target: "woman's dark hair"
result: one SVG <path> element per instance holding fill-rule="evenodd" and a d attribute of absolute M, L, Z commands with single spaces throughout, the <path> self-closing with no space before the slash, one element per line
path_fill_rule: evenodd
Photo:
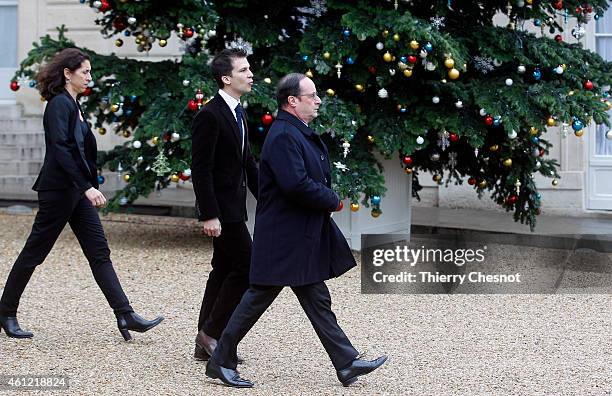
<path fill-rule="evenodd" d="M 41 95 L 44 99 L 49 100 L 60 93 L 64 89 L 66 82 L 64 75 L 64 69 L 66 68 L 73 72 L 81 67 L 82 62 L 90 59 L 88 55 L 76 48 L 67 48 L 56 54 L 51 61 L 43 66 L 37 75 L 37 87 Z"/>

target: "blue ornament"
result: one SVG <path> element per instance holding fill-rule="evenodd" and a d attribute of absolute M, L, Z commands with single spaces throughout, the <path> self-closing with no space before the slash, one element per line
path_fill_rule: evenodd
<path fill-rule="evenodd" d="M 594 18 L 595 20 L 599 20 L 601 16 L 599 14 L 595 14 Z"/>
<path fill-rule="evenodd" d="M 427 52 L 431 52 L 433 49 L 433 45 L 429 42 L 425 44 L 424 48 Z"/>
<path fill-rule="evenodd" d="M 406 56 L 402 56 L 401 55 L 400 60 L 402 63 L 406 63 L 407 62 L 407 58 Z"/>
<path fill-rule="evenodd" d="M 119 120 L 119 118 L 115 115 L 113 115 L 112 120 L 112 122 L 118 122 Z"/>
<path fill-rule="evenodd" d="M 303 61 L 308 61 L 309 57 L 308 55 L 303 55 L 302 57 Z"/>
<path fill-rule="evenodd" d="M 258 132 L 263 133 L 264 131 L 264 127 L 262 126 L 258 126 Z"/>
<path fill-rule="evenodd" d="M 602 93 L 603 98 L 608 98 L 610 95 L 611 94 L 607 91 Z"/>
<path fill-rule="evenodd" d="M 371 204 L 374 205 L 379 205 L 381 201 L 381 197 L 376 195 L 371 197 Z"/>
<path fill-rule="evenodd" d="M 405 107 L 401 107 L 403 108 L 400 108 L 400 112 L 402 113 L 406 113 L 407 109 Z"/>
<path fill-rule="evenodd" d="M 541 20 L 539 19 L 535 19 L 534 21 L 534 25 L 539 27 L 540 25 L 541 27 Z"/>
<path fill-rule="evenodd" d="M 542 197 L 541 193 L 537 193 L 537 195 L 536 195 L 538 199 L 541 199 Z"/>
<path fill-rule="evenodd" d="M 535 144 L 537 144 L 539 142 L 539 138 L 537 136 L 533 136 L 535 137 L 532 137 L 531 141 Z"/>
<path fill-rule="evenodd" d="M 99 185 L 100 185 L 104 184 L 105 180 L 105 177 L 102 175 L 98 175 L 98 181 Z"/>
<path fill-rule="evenodd" d="M 351 33 L 349 29 L 344 29 L 343 32 L 344 37 L 349 37 Z"/>
<path fill-rule="evenodd" d="M 78 1 L 82 4 L 84 4 L 86 0 L 80 0 Z"/>
<path fill-rule="evenodd" d="M 495 126 L 499 126 L 501 123 L 501 119 L 499 118 L 495 118 L 493 122 L 493 123 Z"/>
<path fill-rule="evenodd" d="M 135 95 L 131 95 L 130 98 L 131 102 L 136 102 L 137 98 L 137 96 Z"/>
<path fill-rule="evenodd" d="M 34 88 L 36 85 L 36 81 L 33 80 L 29 82 L 29 87 Z"/>
<path fill-rule="evenodd" d="M 576 131 L 583 129 L 584 125 L 583 126 L 583 122 L 578 119 L 576 119 L 572 124 L 572 128 Z"/>
<path fill-rule="evenodd" d="M 132 34 L 131 33 L 129 30 L 125 30 L 124 33 L 125 36 L 128 37 Z"/>
<path fill-rule="evenodd" d="M 132 112 L 132 109 L 126 109 L 125 113 L 124 113 L 126 117 L 127 117 L 131 116 Z"/>
<path fill-rule="evenodd" d="M 538 68 L 536 68 L 533 72 L 533 76 L 535 80 L 540 80 L 542 76 L 542 73 L 540 69 Z"/>
<path fill-rule="evenodd" d="M 354 59 L 351 57 L 347 57 L 346 62 L 346 63 L 350 65 L 354 64 Z"/>

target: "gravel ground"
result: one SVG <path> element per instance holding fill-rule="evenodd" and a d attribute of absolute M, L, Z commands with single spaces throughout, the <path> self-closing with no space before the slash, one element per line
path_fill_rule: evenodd
<path fill-rule="evenodd" d="M 115 266 L 134 308 L 147 318 L 162 313 L 167 320 L 147 334 L 133 333 L 135 340 L 126 344 L 117 331 L 114 316 L 93 279 L 76 240 L 68 227 L 45 262 L 35 273 L 21 301 L 19 317 L 22 326 L 36 334 L 32 340 L 14 340 L 0 334 L 0 375 L 64 375 L 70 378 L 69 394 L 150 394 L 173 395 L 232 394 L 332 394 L 499 395 L 612 395 L 612 294 L 575 295 L 360 295 L 359 270 L 353 270 L 339 279 L 328 282 L 338 320 L 358 350 L 368 350 L 368 358 L 387 352 L 391 359 L 382 368 L 346 389 L 339 384 L 332 366 L 291 290 L 285 289 L 239 347 L 246 363 L 239 368 L 243 376 L 254 381 L 257 387 L 250 391 L 229 389 L 204 376 L 205 365 L 192 359 L 196 323 L 212 251 L 211 241 L 200 234 L 195 220 L 113 215 L 103 220 Z M 33 220 L 33 216 L 0 214 L 0 287 L 25 241 Z M 530 250 L 508 247 L 508 253 Z"/>

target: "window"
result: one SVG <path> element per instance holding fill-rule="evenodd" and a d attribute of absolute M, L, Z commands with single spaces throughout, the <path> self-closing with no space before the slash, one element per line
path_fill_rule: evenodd
<path fill-rule="evenodd" d="M 596 50 L 606 61 L 612 61 L 612 9 L 608 9 L 603 17 L 599 18 L 596 23 Z M 612 140 L 606 138 L 606 134 L 609 129 L 605 124 L 597 126 L 596 135 L 596 144 L 595 155 L 612 155 Z M 612 110 L 607 113 L 612 117 Z"/>

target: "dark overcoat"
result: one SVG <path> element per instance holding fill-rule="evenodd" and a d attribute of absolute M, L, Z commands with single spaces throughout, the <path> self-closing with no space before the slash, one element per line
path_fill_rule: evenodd
<path fill-rule="evenodd" d="M 84 138 L 83 133 L 76 133 L 77 120 L 79 120 L 80 105 L 73 99 L 67 91 L 63 91 L 49 100 L 44 112 L 43 121 L 46 150 L 43 165 L 33 188 L 36 191 L 71 189 L 76 188 L 82 193 L 92 187 L 99 188 L 96 169 L 97 147 L 96 140 L 88 125 L 88 131 Z"/>
<path fill-rule="evenodd" d="M 199 209 L 198 216 L 200 220 L 219 218 L 221 222 L 233 223 L 247 221 L 246 199 L 248 187 L 256 199 L 258 172 L 256 163 L 251 151 L 248 139 L 248 128 L 245 127 L 245 146 L 242 150 L 238 125 L 230 109 L 224 99 L 217 93 L 195 116 L 192 125 L 192 178 L 196 200 Z"/>
<path fill-rule="evenodd" d="M 339 276 L 356 265 L 354 258 L 344 237 L 330 215 L 339 206 L 339 198 L 331 188 L 330 163 L 326 146 L 316 133 L 296 117 L 286 111 L 280 110 L 270 129 L 263 146 L 260 162 L 259 187 L 250 275 L 250 283 L 257 285 L 296 286 L 315 283 Z"/>

